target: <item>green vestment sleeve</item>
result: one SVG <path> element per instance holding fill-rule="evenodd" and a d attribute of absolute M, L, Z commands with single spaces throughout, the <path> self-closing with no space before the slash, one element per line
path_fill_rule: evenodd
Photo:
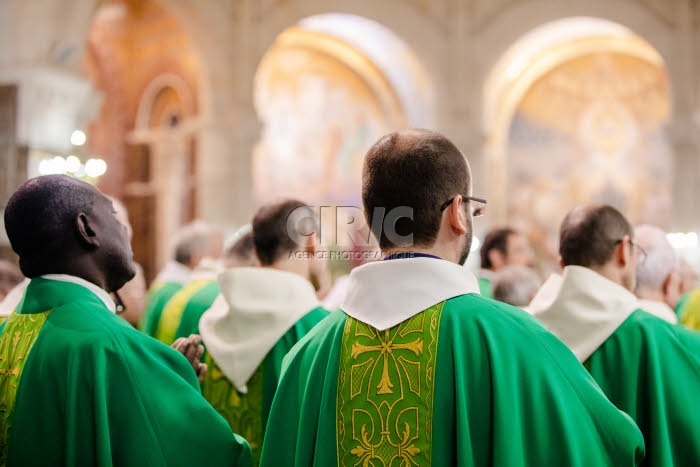
<path fill-rule="evenodd" d="M 233 434 L 226 423 L 200 394 L 198 381 L 188 362 L 181 354 L 132 328 L 124 321 L 108 311 L 98 298 L 78 285 L 35 279 L 28 290 L 22 316 L 47 316 L 26 359 L 16 392 L 16 398 L 8 435 L 7 466 L 55 465 L 78 466 L 247 466 L 251 464 L 251 451 L 245 440 Z"/>
<path fill-rule="evenodd" d="M 139 329 L 147 335 L 154 336 L 158 327 L 163 310 L 171 298 L 182 288 L 181 284 L 174 282 L 163 282 L 165 283 L 154 284 L 149 292 L 147 302 Z"/>
<path fill-rule="evenodd" d="M 636 422 L 644 435 L 646 447 L 646 458 L 644 464 L 651 467 L 690 466 L 700 466 L 700 412 L 696 409 L 700 387 L 700 334 L 678 325 L 672 325 L 643 311 L 635 311 L 603 344 L 586 362 L 586 366 L 607 396 L 616 406 L 630 415 Z"/>
<path fill-rule="evenodd" d="M 507 466 L 636 466 L 644 456 L 644 444 L 640 431 L 631 419 L 612 405 L 573 354 L 532 317 L 515 308 L 475 295 L 463 295 L 437 305 L 421 313 L 387 331 L 378 331 L 337 311 L 314 328 L 285 358 L 281 379 L 270 413 L 262 455 L 262 466 L 332 466 L 358 462 L 362 465 Z M 392 416 L 393 406 L 381 403 L 403 404 L 405 398 L 416 401 Z M 421 413 L 421 407 L 431 407 L 430 413 Z M 379 345 L 369 345 L 371 337 Z M 344 414 L 339 408 L 349 406 Z"/>

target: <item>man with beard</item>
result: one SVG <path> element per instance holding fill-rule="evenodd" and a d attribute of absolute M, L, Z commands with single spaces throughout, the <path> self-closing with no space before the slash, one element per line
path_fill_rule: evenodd
<path fill-rule="evenodd" d="M 260 207 L 252 222 L 252 241 L 260 267 L 233 267 L 219 276 L 221 294 L 212 307 L 204 313 L 199 323 L 199 329 L 207 349 L 205 361 L 209 369 L 202 384 L 202 394 L 229 423 L 234 432 L 242 433 L 250 443 L 257 464 L 271 404 L 278 382 L 283 358 L 298 341 L 329 313 L 320 306 L 313 284 L 322 272 L 324 261 L 316 257 L 317 247 L 314 235 L 308 235 L 318 229 L 312 208 L 295 199 Z M 238 240 L 245 241 L 245 236 Z"/>
<path fill-rule="evenodd" d="M 115 305 L 109 294 L 118 290 L 135 275 L 127 228 L 118 221 L 112 202 L 93 186 L 68 176 L 58 175 L 30 179 L 11 197 L 5 211 L 5 227 L 12 247 L 19 256 L 22 273 L 31 280 L 19 305 L 2 326 L 0 346 L 0 465 L 17 466 L 41 465 L 120 466 L 143 465 L 194 465 L 225 466 L 250 464 L 250 449 L 244 439 L 237 437 L 200 394 L 198 378 L 187 360 L 198 366 L 197 352 L 186 342 L 177 345 L 189 358 L 141 333 L 115 315 Z"/>
<path fill-rule="evenodd" d="M 348 295 L 342 306 L 317 326 L 287 355 L 269 419 L 262 455 L 262 466 L 360 465 L 481 466 L 634 466 L 643 454 L 643 439 L 635 424 L 607 400 L 573 354 L 523 310 L 480 297 L 476 278 L 462 264 L 470 251 L 474 213 L 481 213 L 484 201 L 472 196 L 470 171 L 464 155 L 444 136 L 424 130 L 405 130 L 382 137 L 369 151 L 363 163 L 362 197 L 367 219 L 386 259 L 356 268 L 351 273 Z"/>
<path fill-rule="evenodd" d="M 613 207 L 606 205 L 590 205 L 575 208 L 563 220 L 560 232 L 560 256 L 564 269 L 561 286 L 551 305 L 536 317 L 569 348 L 594 378 L 611 402 L 635 419 L 644 436 L 647 455 L 643 465 L 657 467 L 700 466 L 700 412 L 693 410 L 700 392 L 700 334 L 671 323 L 646 311 L 644 302 L 640 302 L 632 292 L 636 287 L 637 265 L 646 254 L 637 244 L 635 233 L 626 218 Z"/>

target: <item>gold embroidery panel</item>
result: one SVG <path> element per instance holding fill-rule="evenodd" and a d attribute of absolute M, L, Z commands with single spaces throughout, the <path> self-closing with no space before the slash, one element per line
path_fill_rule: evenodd
<path fill-rule="evenodd" d="M 0 339 L 0 466 L 4 466 L 6 462 L 6 451 L 8 440 L 20 378 L 31 349 L 43 326 L 50 312 L 36 314 L 19 314 L 13 313 L 8 319 Z"/>
<path fill-rule="evenodd" d="M 400 466 L 428 466 L 431 462 L 432 426 L 435 364 L 437 353 L 439 323 L 443 307 L 441 303 L 422 312 L 393 328 L 381 332 L 348 316 L 341 346 L 336 415 L 338 460 L 341 466 L 385 467 Z"/>
<path fill-rule="evenodd" d="M 202 279 L 204 280 L 195 280 L 188 284 L 174 295 L 166 304 L 164 308 L 154 337 L 160 341 L 170 345 L 175 341 L 175 337 L 179 326 L 182 315 L 186 307 L 194 295 L 211 282 L 211 280 Z"/>
<path fill-rule="evenodd" d="M 248 390 L 246 394 L 240 393 L 229 379 L 225 376 L 208 352 L 205 361 L 208 366 L 208 370 L 202 385 L 202 394 L 212 406 L 229 424 L 233 432 L 245 438 L 253 450 L 254 465 L 259 465 L 261 451 L 263 439 L 263 363 L 259 366 L 246 385 Z"/>

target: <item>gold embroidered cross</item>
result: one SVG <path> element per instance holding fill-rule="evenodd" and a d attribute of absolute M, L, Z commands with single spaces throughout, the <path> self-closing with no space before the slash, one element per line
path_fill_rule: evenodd
<path fill-rule="evenodd" d="M 14 353 L 10 353 L 9 347 L 0 357 L 0 393 L 2 397 L 0 400 L 0 412 L 5 412 L 7 408 L 7 397 L 9 390 L 9 386 L 11 381 L 11 377 L 15 377 L 19 376 L 21 369 L 20 360 L 14 358 Z M 16 349 L 21 336 L 20 332 L 16 332 L 13 337 L 12 345 L 11 349 Z"/>
<path fill-rule="evenodd" d="M 423 339 L 419 338 L 409 343 L 395 343 L 390 339 L 389 330 L 385 330 L 383 339 L 379 333 L 377 333 L 380 343 L 379 345 L 364 345 L 357 342 L 353 343 L 351 354 L 353 359 L 367 352 L 380 352 L 384 359 L 383 366 L 382 376 L 377 386 L 378 394 L 392 394 L 392 385 L 389 375 L 388 363 L 389 354 L 399 350 L 407 350 L 412 351 L 417 357 L 423 352 Z"/>

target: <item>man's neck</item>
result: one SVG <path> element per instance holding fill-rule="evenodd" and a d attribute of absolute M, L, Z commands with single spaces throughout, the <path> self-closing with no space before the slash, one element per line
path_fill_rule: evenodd
<path fill-rule="evenodd" d="M 398 247 L 383 249 L 382 252 L 385 257 L 393 255 L 405 255 L 407 258 L 411 253 L 420 255 L 433 256 L 456 263 L 458 262 L 458 260 L 456 252 L 434 246 L 436 247 L 406 247 L 400 248 Z"/>
<path fill-rule="evenodd" d="M 263 268 L 279 270 L 296 274 L 308 280 L 310 275 L 309 272 L 308 260 L 304 259 L 296 259 L 293 257 L 281 259 L 270 265 L 266 266 L 262 266 Z"/>
<path fill-rule="evenodd" d="M 645 300 L 661 302 L 665 302 L 663 293 L 660 291 L 656 291 L 644 288 L 638 288 L 635 292 L 638 298 Z"/>
<path fill-rule="evenodd" d="M 622 273 L 611 265 L 606 263 L 605 265 L 598 267 L 590 267 L 588 268 L 614 283 L 623 287 L 627 289 L 628 288 L 624 282 L 622 278 Z"/>

